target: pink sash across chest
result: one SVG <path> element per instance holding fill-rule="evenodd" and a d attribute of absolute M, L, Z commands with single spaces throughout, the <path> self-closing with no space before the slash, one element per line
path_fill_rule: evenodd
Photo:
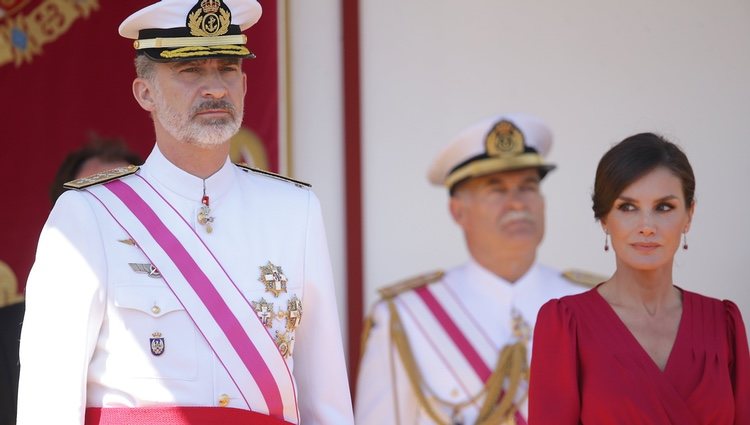
<path fill-rule="evenodd" d="M 290 371 L 271 336 L 263 325 L 250 304 L 213 254 L 185 219 L 139 174 L 85 189 L 99 200 L 118 223 L 129 235 L 161 274 L 166 284 L 183 306 L 234 382 L 250 410 L 294 423 L 300 423 L 293 378 Z"/>
<path fill-rule="evenodd" d="M 442 284 L 419 287 L 414 291 L 429 311 L 461 355 L 482 382 L 486 383 L 492 373 L 492 369 L 476 347 L 477 343 L 473 343 L 462 329 L 468 327 L 481 328 L 465 309 L 452 309 L 452 315 L 430 289 Z M 517 409 L 513 417 L 518 425 L 526 425 L 527 421 Z M 466 324 L 460 327 L 454 316 L 466 316 L 460 321 Z M 478 328 L 480 334 L 484 331 Z"/>

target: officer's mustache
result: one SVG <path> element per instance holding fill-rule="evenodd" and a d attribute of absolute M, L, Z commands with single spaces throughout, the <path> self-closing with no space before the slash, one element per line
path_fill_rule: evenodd
<path fill-rule="evenodd" d="M 205 111 L 216 110 L 226 110 L 234 117 L 236 113 L 235 107 L 229 102 L 225 100 L 209 100 L 203 102 L 197 106 L 191 111 L 193 116 L 197 114 Z"/>
<path fill-rule="evenodd" d="M 532 214 L 526 211 L 513 210 L 504 214 L 500 219 L 499 224 L 503 225 L 518 221 L 523 221 L 534 222 L 534 218 Z"/>

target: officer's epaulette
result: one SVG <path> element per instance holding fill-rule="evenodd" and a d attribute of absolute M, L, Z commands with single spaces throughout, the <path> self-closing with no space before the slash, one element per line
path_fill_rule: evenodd
<path fill-rule="evenodd" d="M 592 287 L 609 279 L 605 276 L 589 272 L 576 269 L 569 269 L 562 272 L 562 276 L 568 280 L 574 283 L 588 287 Z"/>
<path fill-rule="evenodd" d="M 302 181 L 296 180 L 286 176 L 257 168 L 251 167 L 245 163 L 235 163 L 235 165 L 244 170 L 253 172 L 265 175 L 274 178 L 295 184 L 299 187 L 305 187 L 310 188 L 311 184 Z"/>
<path fill-rule="evenodd" d="M 388 299 L 393 298 L 402 293 L 441 280 L 445 273 L 441 270 L 433 272 L 410 278 L 382 288 L 378 289 L 380 296 L 384 299 Z"/>
<path fill-rule="evenodd" d="M 133 165 L 128 165 L 128 166 L 116 168 L 104 171 L 88 176 L 64 183 L 63 186 L 68 189 L 83 189 L 94 185 L 108 182 L 134 173 L 139 169 L 139 166 Z"/>

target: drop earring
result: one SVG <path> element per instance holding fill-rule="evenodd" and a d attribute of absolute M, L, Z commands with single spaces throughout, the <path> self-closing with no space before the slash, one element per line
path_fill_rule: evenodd
<path fill-rule="evenodd" d="M 688 244 L 686 238 L 686 232 L 683 232 L 683 247 L 682 245 L 683 250 L 688 250 Z"/>
<path fill-rule="evenodd" d="M 605 252 L 609 251 L 610 247 L 609 246 L 609 235 L 606 231 L 605 233 L 605 237 L 604 250 Z"/>

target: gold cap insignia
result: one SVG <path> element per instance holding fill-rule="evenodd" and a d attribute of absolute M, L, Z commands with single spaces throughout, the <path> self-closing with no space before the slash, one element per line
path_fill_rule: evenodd
<path fill-rule="evenodd" d="M 206 37 L 219 36 L 227 33 L 231 22 L 231 13 L 227 6 L 220 0 L 200 0 L 188 13 L 186 24 L 190 30 L 191 35 L 201 37 Z"/>
<path fill-rule="evenodd" d="M 488 156 L 495 157 L 515 156 L 524 152 L 525 144 L 524 134 L 511 121 L 505 120 L 501 120 L 491 129 L 486 138 L 486 151 Z"/>

